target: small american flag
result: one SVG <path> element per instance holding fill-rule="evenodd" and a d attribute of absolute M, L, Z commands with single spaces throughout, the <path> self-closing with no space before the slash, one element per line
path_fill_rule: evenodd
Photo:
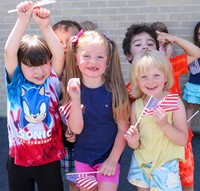
<path fill-rule="evenodd" d="M 154 110 L 157 106 L 159 102 L 160 101 L 153 96 L 151 96 L 147 104 L 146 105 L 142 114 L 142 116 L 148 116 L 153 115 L 154 111 Z"/>
<path fill-rule="evenodd" d="M 94 189 L 97 185 L 98 184 L 96 180 L 95 176 L 86 174 L 87 173 L 67 173 L 66 175 L 66 179 L 78 185 L 83 188 L 90 190 Z M 96 173 L 95 171 L 94 173 Z"/>
<path fill-rule="evenodd" d="M 67 121 L 70 115 L 71 104 L 72 104 L 70 100 L 66 105 L 62 106 L 59 107 L 59 111 L 65 119 Z M 81 109 L 83 110 L 84 109 L 84 105 L 81 104 Z"/>
<path fill-rule="evenodd" d="M 59 107 L 59 109 L 60 113 L 64 116 L 65 120 L 68 120 L 70 114 L 71 102 L 70 100 L 66 105 L 62 106 Z"/>
<path fill-rule="evenodd" d="M 149 116 L 153 115 L 154 111 L 154 109 L 158 106 L 159 106 L 164 110 L 166 111 L 164 112 L 168 112 L 172 111 L 180 109 L 179 108 L 177 103 L 178 99 L 178 94 L 169 94 L 160 101 L 155 98 L 156 97 L 151 96 L 142 114 L 142 116 Z"/>

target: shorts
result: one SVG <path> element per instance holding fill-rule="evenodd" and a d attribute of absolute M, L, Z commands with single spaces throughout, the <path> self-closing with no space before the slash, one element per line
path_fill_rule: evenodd
<path fill-rule="evenodd" d="M 190 129 L 191 128 L 188 128 L 188 132 L 189 138 L 187 143 L 185 147 L 185 161 L 183 162 L 179 162 L 179 166 L 180 172 L 179 171 L 182 186 L 186 186 L 190 187 L 194 185 L 194 158 L 192 149 L 192 145 L 191 141 L 192 141 L 193 134 Z"/>
<path fill-rule="evenodd" d="M 132 184 L 138 187 L 143 188 L 151 188 L 151 190 L 160 191 L 182 191 L 182 189 L 179 174 L 178 160 L 173 160 L 164 164 L 163 166 L 155 168 L 150 174 L 152 178 L 148 177 L 143 169 L 139 167 L 133 153 L 132 157 L 131 164 L 128 174 L 128 181 Z M 151 164 L 149 163 L 150 164 L 146 164 L 146 168 L 151 168 Z"/>
<path fill-rule="evenodd" d="M 99 173 L 92 174 L 96 179 L 98 183 L 101 182 L 111 182 L 116 185 L 120 184 L 119 183 L 120 168 L 120 164 L 118 162 L 115 175 L 111 176 L 108 176 L 102 175 Z M 76 161 L 75 160 L 75 164 L 76 172 L 95 172 L 99 170 L 103 163 L 97 164 L 96 165 L 92 167 L 85 163 L 80 162 Z"/>
<path fill-rule="evenodd" d="M 64 158 L 60 160 L 61 162 L 61 168 L 63 168 L 66 173 L 75 172 L 74 159 L 74 149 L 69 149 L 66 147 L 65 146 L 66 154 L 65 158 Z"/>

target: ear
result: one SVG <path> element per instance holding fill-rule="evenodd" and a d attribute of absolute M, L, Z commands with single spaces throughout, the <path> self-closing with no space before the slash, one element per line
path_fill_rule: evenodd
<path fill-rule="evenodd" d="M 133 59 L 132 55 L 130 54 L 125 54 L 127 60 L 131 63 Z"/>

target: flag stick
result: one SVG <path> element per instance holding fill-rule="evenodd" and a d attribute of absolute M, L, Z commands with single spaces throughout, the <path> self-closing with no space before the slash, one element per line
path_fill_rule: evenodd
<path fill-rule="evenodd" d="M 42 0 L 38 2 L 32 7 L 47 5 L 48 4 L 56 3 L 56 0 Z M 18 12 L 17 11 L 17 9 L 12 9 L 14 10 L 9 10 L 8 13 Z"/>
<path fill-rule="evenodd" d="M 136 122 L 134 127 L 138 127 L 137 126 L 141 118 L 143 113 L 150 101 L 152 97 L 153 96 L 151 96 L 148 101 L 143 110 L 137 121 L 138 122 Z"/>
<path fill-rule="evenodd" d="M 195 112 L 187 121 L 188 123 L 199 111 L 199 110 Z"/>
<path fill-rule="evenodd" d="M 99 172 L 100 171 L 97 171 L 93 172 L 87 172 L 73 173 L 66 173 L 66 175 L 75 175 L 88 174 L 98 174 Z"/>

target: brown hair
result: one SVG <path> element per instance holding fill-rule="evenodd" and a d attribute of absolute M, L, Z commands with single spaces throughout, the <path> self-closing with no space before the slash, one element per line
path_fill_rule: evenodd
<path fill-rule="evenodd" d="M 28 66 L 39 66 L 44 64 L 48 61 L 51 60 L 52 56 L 51 52 L 45 40 L 41 37 L 37 35 L 26 35 L 22 38 L 19 49 L 17 54 L 19 63 L 21 66 L 21 62 L 22 63 Z"/>

